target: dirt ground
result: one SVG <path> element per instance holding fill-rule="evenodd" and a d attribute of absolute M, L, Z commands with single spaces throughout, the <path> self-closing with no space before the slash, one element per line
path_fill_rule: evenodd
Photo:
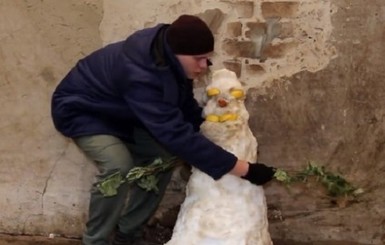
<path fill-rule="evenodd" d="M 58 237 L 52 238 L 37 236 L 21 236 L 1 235 L 0 233 L 0 245 L 81 245 L 80 239 L 71 239 Z M 322 242 L 316 242 L 303 243 L 292 241 L 274 241 L 274 245 L 361 245 L 356 243 L 339 241 L 333 242 L 334 241 Z M 162 242 L 158 244 L 163 244 Z"/>
<path fill-rule="evenodd" d="M 71 238 L 66 238 L 58 236 L 53 238 L 46 237 L 42 236 L 28 236 L 14 235 L 0 234 L 0 245 L 81 245 L 80 239 Z M 163 244 L 168 241 L 171 237 L 172 229 L 161 226 L 157 224 L 146 228 L 143 240 L 143 245 L 145 245 L 148 241 L 148 245 Z"/>
<path fill-rule="evenodd" d="M 81 245 L 80 240 L 76 239 L 57 238 L 53 238 L 51 239 L 47 237 L 33 236 L 18 236 L 4 235 L 0 235 L 0 245 Z"/>
<path fill-rule="evenodd" d="M 162 245 L 171 239 L 173 226 L 179 209 L 178 208 L 171 210 L 160 220 L 156 220 L 152 223 L 146 226 L 144 232 L 144 236 L 142 242 L 143 245 L 155 245 L 157 244 Z M 58 236 L 51 238 L 44 236 L 17 236 L 4 234 L 0 234 L 0 245 L 81 245 L 80 239 L 71 238 L 66 238 Z M 366 245 L 352 242 L 344 241 L 315 241 L 303 243 L 303 242 L 283 240 L 273 240 L 273 245 Z"/>

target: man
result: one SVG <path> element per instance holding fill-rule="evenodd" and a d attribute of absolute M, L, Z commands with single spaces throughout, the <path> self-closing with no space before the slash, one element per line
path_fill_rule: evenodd
<path fill-rule="evenodd" d="M 166 158 L 172 156 L 177 156 L 216 179 L 228 173 L 239 176 L 255 184 L 263 184 L 272 179 L 274 169 L 263 164 L 250 164 L 217 146 L 199 133 L 199 127 L 202 121 L 201 114 L 202 110 L 194 99 L 192 81 L 207 70 L 209 60 L 214 48 L 214 37 L 207 25 L 197 17 L 189 15 L 182 15 L 171 24 L 162 24 L 135 32 L 123 41 L 111 44 L 80 60 L 59 84 L 52 97 L 52 115 L 55 126 L 63 135 L 70 137 L 88 157 L 94 161 L 99 171 L 92 189 L 89 210 L 89 216 L 82 242 L 86 245 L 107 245 L 111 234 L 116 229 L 113 245 L 132 244 L 142 227 L 157 207 L 171 176 L 171 172 L 161 174 L 158 184 L 160 196 L 136 187 L 130 193 L 129 204 L 124 206 L 129 186 L 126 182 L 119 186 L 117 195 L 105 198 L 95 186 L 112 174 L 120 173 L 124 177 L 133 166 L 144 166 L 159 157 Z"/>

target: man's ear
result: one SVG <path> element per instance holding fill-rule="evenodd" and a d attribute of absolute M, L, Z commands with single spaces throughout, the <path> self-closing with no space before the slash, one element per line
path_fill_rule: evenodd
<path fill-rule="evenodd" d="M 207 67 L 214 65 L 213 64 L 210 59 L 207 59 Z"/>

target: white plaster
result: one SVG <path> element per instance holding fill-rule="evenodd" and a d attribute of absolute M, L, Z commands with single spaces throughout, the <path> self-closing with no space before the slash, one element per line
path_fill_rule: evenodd
<path fill-rule="evenodd" d="M 1 108 L 0 131 L 1 136 L 0 145 L 0 221 L 0 232 L 20 234 L 37 234 L 48 233 L 54 230 L 60 230 L 69 234 L 79 234 L 86 209 L 85 203 L 88 197 L 88 191 L 94 167 L 86 161 L 74 146 L 55 131 L 50 116 L 50 100 L 55 81 L 42 80 L 41 71 L 52 66 L 52 77 L 65 66 L 62 60 L 49 44 L 49 40 L 44 39 L 40 34 L 38 29 L 29 18 L 24 3 L 17 1 L 2 1 L 0 5 L 0 37 L 1 41 L 0 52 L 0 100 Z M 64 226 L 58 223 L 62 217 L 76 217 L 79 221 L 76 226 Z M 58 212 L 63 215 L 57 217 Z"/>

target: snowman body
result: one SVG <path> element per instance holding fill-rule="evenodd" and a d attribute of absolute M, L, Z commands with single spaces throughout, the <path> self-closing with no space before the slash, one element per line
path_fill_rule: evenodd
<path fill-rule="evenodd" d="M 263 188 L 239 177 L 229 174 L 216 181 L 206 174 L 193 167 L 192 174 L 186 187 L 186 197 L 181 206 L 171 240 L 166 245 L 272 245 L 268 229 L 267 210 L 265 197 Z M 208 96 L 203 112 L 206 120 L 201 126 L 201 133 L 215 143 L 235 155 L 240 159 L 255 163 L 257 159 L 257 141 L 248 125 L 249 115 L 244 104 L 245 95 L 241 84 L 236 77 L 235 73 L 226 69 L 222 69 L 214 72 L 210 83 L 206 89 Z"/>

